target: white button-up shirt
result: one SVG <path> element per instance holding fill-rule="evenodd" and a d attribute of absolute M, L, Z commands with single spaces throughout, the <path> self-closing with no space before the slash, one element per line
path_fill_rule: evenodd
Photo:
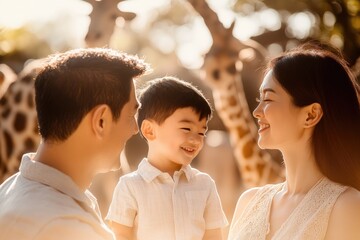
<path fill-rule="evenodd" d="M 96 199 L 88 190 L 85 193 L 79 189 L 69 176 L 47 165 L 31 160 L 32 156 L 30 153 L 23 156 L 20 167 L 20 172 L 11 177 L 0 186 L 0 240 L 30 240 L 28 239 L 45 240 L 75 239 L 78 240 L 111 240 L 115 239 L 114 235 L 102 220 Z"/>
<path fill-rule="evenodd" d="M 127 226 L 135 228 L 136 239 L 147 240 L 201 240 L 206 229 L 213 229 L 225 227 L 228 223 L 222 208 L 219 196 L 217 192 L 215 183 L 212 178 L 208 175 L 188 166 L 183 166 L 180 171 L 175 172 L 173 178 L 167 173 L 162 172 L 153 166 L 145 159 L 139 165 L 138 170 L 132 173 L 122 176 L 115 189 L 112 201 L 106 219 Z"/>

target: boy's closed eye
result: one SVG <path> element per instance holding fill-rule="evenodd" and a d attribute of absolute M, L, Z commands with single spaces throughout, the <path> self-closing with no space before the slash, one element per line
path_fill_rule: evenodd
<path fill-rule="evenodd" d="M 189 128 L 180 128 L 183 130 L 187 131 L 191 131 L 191 129 Z"/>
<path fill-rule="evenodd" d="M 190 132 L 191 130 L 191 128 L 180 128 L 183 130 L 187 132 Z M 206 135 L 206 133 L 204 132 L 199 132 L 198 134 L 203 137 L 207 136 Z"/>

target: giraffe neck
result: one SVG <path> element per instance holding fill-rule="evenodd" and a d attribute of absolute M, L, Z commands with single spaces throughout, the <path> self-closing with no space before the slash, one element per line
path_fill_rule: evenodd
<path fill-rule="evenodd" d="M 204 66 L 207 76 L 204 80 L 209 84 L 213 91 L 215 107 L 218 113 L 229 133 L 234 152 L 243 180 L 245 187 L 259 186 L 271 182 L 276 182 L 282 180 L 282 169 L 272 157 L 269 153 L 260 149 L 257 144 L 257 127 L 250 112 L 241 80 L 241 69 L 236 69 L 236 63 L 240 60 L 239 55 L 250 55 L 248 54 L 239 54 L 243 50 L 251 50 L 250 52 L 256 54 L 255 48 L 258 53 L 265 55 L 260 46 L 252 43 L 251 46 L 236 39 L 232 34 L 234 23 L 227 30 L 221 23 L 217 15 L 204 0 L 188 0 L 193 7 L 202 17 L 211 34 L 213 40 L 213 44 L 209 52 L 205 57 Z"/>
<path fill-rule="evenodd" d="M 259 148 L 257 144 L 257 127 L 251 115 L 245 96 L 242 82 L 234 79 L 226 89 L 222 88 L 213 88 L 213 95 L 216 109 L 225 126 L 228 130 L 236 159 L 238 158 L 240 171 L 242 175 L 244 187 L 249 187 L 260 186 L 268 183 L 281 181 L 283 177 L 283 172 L 282 167 L 278 163 L 274 161 L 269 153 Z"/>

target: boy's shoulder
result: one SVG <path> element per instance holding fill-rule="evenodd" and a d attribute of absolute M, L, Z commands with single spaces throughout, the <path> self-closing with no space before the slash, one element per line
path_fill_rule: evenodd
<path fill-rule="evenodd" d="M 190 165 L 188 169 L 192 172 L 193 175 L 206 177 L 211 178 L 211 176 L 207 173 L 200 170 L 191 166 Z"/>
<path fill-rule="evenodd" d="M 142 179 L 140 174 L 139 174 L 138 170 L 136 170 L 125 174 L 120 177 L 120 180 L 125 181 L 129 181 L 140 180 Z"/>
<path fill-rule="evenodd" d="M 213 178 L 211 177 L 209 173 L 204 172 L 196 168 L 191 167 L 190 166 L 189 171 L 191 171 L 191 174 L 194 179 L 207 182 L 215 182 Z"/>

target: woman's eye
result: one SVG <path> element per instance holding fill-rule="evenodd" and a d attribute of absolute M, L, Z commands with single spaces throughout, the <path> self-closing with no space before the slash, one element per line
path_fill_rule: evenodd
<path fill-rule="evenodd" d="M 268 99 L 264 99 L 256 98 L 256 102 L 260 103 L 261 102 L 268 102 L 272 100 Z"/>
<path fill-rule="evenodd" d="M 190 128 L 181 128 L 181 129 L 186 131 L 190 131 Z"/>
<path fill-rule="evenodd" d="M 200 136 L 205 137 L 207 135 L 204 133 L 199 133 Z"/>

